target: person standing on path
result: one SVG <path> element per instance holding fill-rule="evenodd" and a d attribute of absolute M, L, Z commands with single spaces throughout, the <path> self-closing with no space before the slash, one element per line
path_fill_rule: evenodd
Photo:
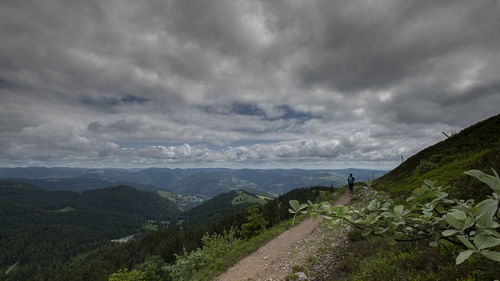
<path fill-rule="evenodd" d="M 351 172 L 347 180 L 348 181 L 349 191 L 351 193 L 353 192 L 353 188 L 355 179 L 352 175 L 352 174 Z"/>

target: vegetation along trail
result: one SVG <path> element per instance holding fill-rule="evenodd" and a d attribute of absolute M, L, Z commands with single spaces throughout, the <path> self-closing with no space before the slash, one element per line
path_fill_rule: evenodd
<path fill-rule="evenodd" d="M 218 281 L 245 281 L 249 280 L 256 281 L 269 281 L 284 280 L 286 276 L 290 274 L 294 265 L 299 265 L 304 263 L 307 257 L 316 252 L 317 248 L 319 247 L 319 243 L 312 243 L 314 239 L 312 235 L 313 231 L 322 219 L 319 217 L 315 220 L 308 218 L 293 228 L 289 229 L 270 241 L 252 254 L 244 258 L 230 268 L 216 279 Z M 351 194 L 346 191 L 335 203 L 335 205 L 343 205 L 349 202 L 351 198 Z"/>

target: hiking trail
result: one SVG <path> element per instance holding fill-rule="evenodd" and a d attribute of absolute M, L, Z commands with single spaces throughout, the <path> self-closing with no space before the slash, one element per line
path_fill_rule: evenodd
<path fill-rule="evenodd" d="M 292 267 L 296 265 L 303 265 L 306 261 L 307 257 L 316 253 L 321 243 L 315 243 L 324 238 L 327 234 L 321 231 L 314 231 L 322 219 L 319 215 L 315 220 L 307 218 L 297 225 L 285 231 L 265 244 L 256 251 L 240 260 L 224 273 L 214 280 L 218 281 L 277 281 L 284 280 L 288 275 L 292 273 Z M 347 192 L 337 199 L 334 205 L 344 205 L 351 200 L 351 194 Z"/>

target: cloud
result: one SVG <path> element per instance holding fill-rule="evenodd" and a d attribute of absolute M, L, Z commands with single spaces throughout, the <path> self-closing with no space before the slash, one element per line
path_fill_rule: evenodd
<path fill-rule="evenodd" d="M 0 12 L 0 165 L 16 165 L 129 166 L 167 165 L 180 166 L 332 167 L 347 166 L 394 167 L 402 154 L 406 157 L 442 139 L 441 131 L 459 130 L 499 112 L 500 96 L 500 43 L 497 7 L 490 1 L 440 1 L 413 2 L 393 0 L 377 1 L 330 1 L 322 0 L 300 1 L 231 1 L 227 0 L 205 1 L 95 1 L 5 1 Z M 136 143 L 128 147 L 122 143 Z"/>

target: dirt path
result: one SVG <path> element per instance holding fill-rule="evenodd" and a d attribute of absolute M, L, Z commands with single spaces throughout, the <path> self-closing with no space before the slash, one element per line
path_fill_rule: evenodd
<path fill-rule="evenodd" d="M 307 257 L 315 253 L 319 247 L 320 243 L 315 243 L 317 237 L 313 237 L 311 234 L 321 220 L 321 216 L 314 220 L 308 218 L 295 227 L 287 230 L 276 237 L 260 248 L 255 252 L 244 258 L 230 268 L 215 280 L 219 281 L 275 281 L 284 280 L 286 276 L 290 274 L 294 265 L 300 265 L 305 263 Z M 352 195 L 347 192 L 336 201 L 335 205 L 343 205 L 350 201 Z"/>

